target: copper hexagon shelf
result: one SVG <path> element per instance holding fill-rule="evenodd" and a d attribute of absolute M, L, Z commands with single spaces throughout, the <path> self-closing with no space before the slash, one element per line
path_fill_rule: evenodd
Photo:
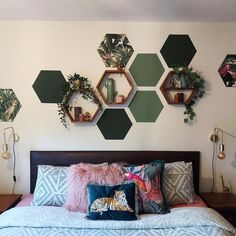
<path fill-rule="evenodd" d="M 120 104 L 125 104 L 131 93 L 133 89 L 133 85 L 129 77 L 129 76 L 125 70 L 121 68 L 120 68 L 116 70 L 105 70 L 103 74 L 96 87 L 100 94 L 103 100 L 107 105 Z"/>
<path fill-rule="evenodd" d="M 196 94 L 196 90 L 188 87 L 181 85 L 180 77 L 179 79 L 175 72 L 176 71 L 170 71 L 167 75 L 162 84 L 160 87 L 160 89 L 168 104 L 185 105 L 190 103 L 192 99 Z"/>
<path fill-rule="evenodd" d="M 100 109 L 98 105 L 85 100 L 86 99 L 83 99 L 81 94 L 78 93 L 80 92 L 75 92 L 71 97 L 71 98 L 68 103 L 68 108 L 66 109 L 66 113 L 72 123 L 88 123 L 93 122 L 94 119 L 98 113 Z M 83 109 L 86 107 L 86 110 Z"/>

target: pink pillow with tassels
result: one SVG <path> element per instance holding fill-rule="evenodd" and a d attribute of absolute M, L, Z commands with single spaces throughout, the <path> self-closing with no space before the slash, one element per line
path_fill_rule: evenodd
<path fill-rule="evenodd" d="M 104 185 L 113 185 L 120 184 L 123 180 L 123 174 L 122 167 L 115 163 L 109 165 L 108 163 L 100 164 L 95 164 L 81 163 L 79 164 L 73 165 L 69 167 L 68 180 L 68 191 L 66 201 L 64 205 L 65 208 L 72 211 L 77 211 L 86 213 L 88 209 L 87 192 L 86 187 L 88 183 L 92 183 Z"/>

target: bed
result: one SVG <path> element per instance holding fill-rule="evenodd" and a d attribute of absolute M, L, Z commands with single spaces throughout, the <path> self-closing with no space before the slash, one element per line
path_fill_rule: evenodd
<path fill-rule="evenodd" d="M 134 236 L 139 235 L 169 235 L 173 236 L 178 235 L 212 235 L 225 236 L 236 235 L 234 227 L 216 212 L 210 208 L 191 205 L 171 208 L 169 214 L 143 214 L 138 216 L 138 220 L 134 221 L 89 220 L 85 218 L 86 214 L 79 212 L 72 212 L 62 207 L 48 206 L 31 206 L 17 207 L 9 210 L 0 215 L 0 236 L 21 235 L 66 235 L 91 235 L 89 236 L 97 235 L 130 235 Z M 36 186 L 38 170 L 38 165 L 67 166 L 81 162 L 98 164 L 106 162 L 110 163 L 117 162 L 123 162 L 137 165 L 152 162 L 156 160 L 163 160 L 168 163 L 183 161 L 187 163 L 192 163 L 194 190 L 196 194 L 199 194 L 199 176 L 200 152 L 196 151 L 30 151 L 30 193 L 33 194 Z"/>

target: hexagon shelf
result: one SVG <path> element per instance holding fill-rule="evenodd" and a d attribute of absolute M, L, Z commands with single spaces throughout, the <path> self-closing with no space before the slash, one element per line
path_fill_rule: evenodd
<path fill-rule="evenodd" d="M 122 69 L 118 69 L 116 70 L 105 70 L 101 78 L 96 87 L 105 103 L 109 105 L 112 104 L 125 104 L 131 93 L 133 89 L 133 85 L 129 77 L 129 76 L 126 71 Z"/>
<path fill-rule="evenodd" d="M 160 88 L 160 89 L 168 104 L 184 105 L 189 103 L 196 94 L 196 90 L 192 88 L 189 88 L 183 85 L 183 82 L 181 85 L 181 79 L 176 75 L 175 71 L 170 71 L 164 80 Z"/>
<path fill-rule="evenodd" d="M 99 107 L 94 103 L 89 102 L 82 98 L 82 96 L 79 92 L 75 92 L 71 97 L 68 103 L 68 104 L 70 108 L 66 109 L 66 113 L 72 123 L 88 123 L 93 121 L 97 114 L 99 110 Z M 83 109 L 86 107 L 86 110 Z"/>

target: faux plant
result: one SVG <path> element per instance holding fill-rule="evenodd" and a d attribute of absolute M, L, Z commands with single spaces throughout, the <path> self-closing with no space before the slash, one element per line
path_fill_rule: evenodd
<path fill-rule="evenodd" d="M 184 118 L 184 122 L 187 123 L 193 120 L 196 115 L 196 114 L 193 109 L 193 105 L 195 104 L 198 99 L 202 98 L 205 93 L 205 81 L 201 75 L 201 73 L 197 71 L 194 71 L 192 67 L 177 67 L 173 68 L 175 72 L 182 82 L 184 85 L 185 83 L 186 88 L 193 88 L 195 91 L 195 95 L 189 103 L 185 105 L 186 111 L 185 109 L 184 114 L 186 117 Z"/>
<path fill-rule="evenodd" d="M 101 110 L 102 108 L 102 104 L 97 96 L 95 91 L 92 86 L 90 82 L 87 78 L 83 77 L 78 74 L 75 73 L 74 75 L 69 75 L 68 78 L 68 83 L 66 83 L 66 85 L 62 87 L 62 102 L 58 104 L 58 113 L 60 117 L 61 122 L 67 129 L 66 114 L 67 111 L 72 109 L 72 108 L 69 104 L 69 102 L 72 96 L 75 92 L 81 94 L 83 99 L 96 104 Z"/>

